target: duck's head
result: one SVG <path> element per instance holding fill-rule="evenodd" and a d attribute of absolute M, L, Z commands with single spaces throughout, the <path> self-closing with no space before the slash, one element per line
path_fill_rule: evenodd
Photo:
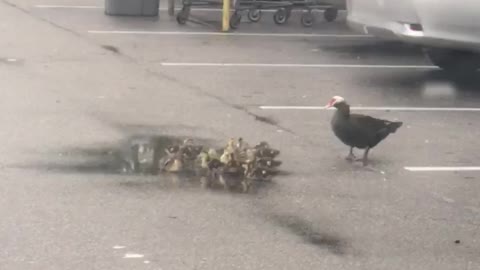
<path fill-rule="evenodd" d="M 198 157 L 200 160 L 201 164 L 201 168 L 208 168 L 209 157 L 208 153 L 205 152 L 201 152 L 198 156 Z"/>
<path fill-rule="evenodd" d="M 189 138 L 188 138 L 184 140 L 183 143 L 185 145 L 193 145 L 193 139 Z"/>
<path fill-rule="evenodd" d="M 346 103 L 344 98 L 340 96 L 334 96 L 328 103 L 325 107 L 325 108 L 338 107 L 339 104 L 344 104 Z"/>
<path fill-rule="evenodd" d="M 211 148 L 210 148 L 207 153 L 209 157 L 209 158 L 214 159 L 219 159 L 220 157 L 218 153 L 215 149 Z"/>

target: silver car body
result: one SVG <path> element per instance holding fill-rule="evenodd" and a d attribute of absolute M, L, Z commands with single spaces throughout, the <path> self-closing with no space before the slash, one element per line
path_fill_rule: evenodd
<path fill-rule="evenodd" d="M 388 39 L 392 38 L 433 47 L 442 47 L 459 49 L 480 50 L 480 0 L 347 0 L 347 21 L 350 27 L 361 32 Z"/>

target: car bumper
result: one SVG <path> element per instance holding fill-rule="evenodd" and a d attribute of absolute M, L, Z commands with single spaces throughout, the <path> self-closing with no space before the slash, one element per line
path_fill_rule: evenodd
<path fill-rule="evenodd" d="M 466 31 L 466 27 L 460 28 L 456 28 L 458 25 L 454 23 L 446 23 L 442 24 L 438 22 L 438 18 L 431 14 L 426 12 L 425 8 L 417 7 L 415 1 L 363 0 L 347 0 L 347 22 L 350 28 L 358 32 L 390 40 L 397 40 L 420 45 L 432 47 L 444 47 L 454 49 L 464 49 L 480 51 L 480 36 L 474 31 Z M 381 6 L 378 2 L 384 3 Z"/>
<path fill-rule="evenodd" d="M 480 51 L 480 45 L 476 43 L 472 42 L 456 40 L 445 38 L 429 36 L 423 31 L 418 31 L 412 30 L 408 24 L 392 23 L 388 26 L 377 26 L 379 25 L 372 26 L 349 18 L 347 21 L 349 27 L 356 32 L 374 36 L 386 40 L 394 40 L 430 47 L 437 47 L 461 49 Z"/>

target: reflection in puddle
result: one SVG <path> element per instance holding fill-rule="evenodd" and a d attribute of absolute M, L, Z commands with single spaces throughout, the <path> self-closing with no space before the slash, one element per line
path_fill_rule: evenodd
<path fill-rule="evenodd" d="M 444 98 L 454 98 L 457 94 L 457 92 L 454 86 L 451 82 L 429 81 L 425 81 L 423 89 L 422 96 L 427 99 Z"/>
<path fill-rule="evenodd" d="M 229 185 L 223 185 L 218 182 L 208 182 L 208 179 L 189 174 L 164 174 L 153 177 L 154 176 L 144 176 L 141 178 L 131 178 L 123 179 L 117 184 L 126 188 L 138 191 L 149 192 L 153 190 L 172 191 L 182 190 L 185 191 L 201 190 L 219 192 L 224 192 L 236 194 L 255 194 L 259 191 L 266 188 L 270 188 L 274 186 L 274 182 L 262 181 L 256 181 L 252 182 L 247 192 L 245 191 L 241 180 L 233 181 L 226 183 Z"/>
<path fill-rule="evenodd" d="M 423 107 L 429 106 L 434 107 L 477 107 L 480 97 L 480 93 L 477 88 L 480 84 L 480 76 L 466 74 L 462 75 L 456 74 L 449 74 L 440 70 L 433 70 L 424 72 L 412 71 L 405 71 L 393 73 L 379 74 L 372 76 L 369 74 L 362 78 L 358 83 L 369 88 L 369 92 L 372 88 L 384 96 L 395 97 L 398 102 L 403 105 L 408 103 L 412 107 L 416 106 Z"/>

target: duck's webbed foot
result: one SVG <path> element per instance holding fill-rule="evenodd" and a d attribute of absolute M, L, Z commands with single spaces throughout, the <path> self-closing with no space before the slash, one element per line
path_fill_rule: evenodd
<path fill-rule="evenodd" d="M 351 162 L 356 160 L 356 157 L 353 152 L 353 147 L 351 147 L 350 150 L 349 154 L 346 158 L 347 161 L 351 161 Z"/>
<path fill-rule="evenodd" d="M 361 161 L 363 165 L 363 166 L 367 166 L 368 164 L 368 155 L 370 148 L 371 147 L 367 147 L 364 152 L 364 154 L 362 158 L 359 158 L 355 160 L 357 161 Z"/>

